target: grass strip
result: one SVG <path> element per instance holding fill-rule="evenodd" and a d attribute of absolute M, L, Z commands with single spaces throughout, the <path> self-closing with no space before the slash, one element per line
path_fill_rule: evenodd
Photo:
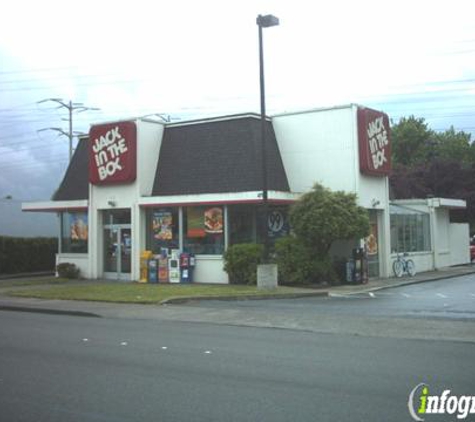
<path fill-rule="evenodd" d="M 89 283 L 84 285 L 57 285 L 49 287 L 16 290 L 7 292 L 7 295 L 18 297 L 28 297 L 45 299 L 76 300 L 109 302 L 150 304 L 157 303 L 167 299 L 181 297 L 198 297 L 241 296 L 254 295 L 258 296 L 267 295 L 273 295 L 281 293 L 293 293 L 300 290 L 289 287 L 280 287 L 275 290 L 263 291 L 254 286 L 242 286 L 224 285 L 220 286 L 208 285 L 171 285 L 128 283 Z"/>
<path fill-rule="evenodd" d="M 20 287 L 27 286 L 51 285 L 64 284 L 68 282 L 68 279 L 62 278 L 50 277 L 52 278 L 28 279 L 16 279 L 0 280 L 0 288 Z"/>

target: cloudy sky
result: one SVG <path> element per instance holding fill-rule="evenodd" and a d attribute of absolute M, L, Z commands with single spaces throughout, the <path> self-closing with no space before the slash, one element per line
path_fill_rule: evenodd
<path fill-rule="evenodd" d="M 60 181 L 68 162 L 68 139 L 53 130 L 40 130 L 53 127 L 67 130 L 67 110 L 52 102 L 38 102 L 50 98 L 58 98 L 101 109 L 74 114 L 74 131 L 86 132 L 92 122 L 158 113 L 177 119 L 259 110 L 257 15 L 271 13 L 279 17 L 281 26 L 265 29 L 266 92 L 268 113 L 329 106 L 354 102 L 385 110 L 394 121 L 411 114 L 426 118 L 433 129 L 442 130 L 452 125 L 457 129 L 475 133 L 475 7 L 472 0 L 432 1 L 383 0 L 281 1 L 248 0 L 232 1 L 192 0 L 116 2 L 103 0 L 73 2 L 49 0 L 17 0 L 2 7 L 0 34 L 0 201 L 9 194 L 16 201 L 49 199 Z"/>

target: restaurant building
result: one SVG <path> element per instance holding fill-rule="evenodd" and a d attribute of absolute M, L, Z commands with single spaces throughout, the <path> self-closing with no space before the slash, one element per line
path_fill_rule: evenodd
<path fill-rule="evenodd" d="M 146 250 L 154 255 L 171 256 L 185 250 L 195 256 L 194 281 L 206 283 L 228 283 L 228 278 L 223 269 L 223 253 L 229 245 L 246 242 L 261 242 L 266 230 L 272 242 L 289 233 L 288 207 L 317 182 L 331 189 L 357 193 L 358 204 L 369 210 L 371 229 L 369 239 L 337 242 L 331 254 L 343 258 L 349 258 L 353 248 L 365 245 L 369 263 L 369 277 L 387 277 L 391 275 L 394 253 L 405 250 L 414 256 L 419 271 L 468 262 L 468 226 L 450 224 L 449 209 L 466 207 L 464 201 L 439 199 L 414 203 L 390 201 L 388 176 L 391 168 L 389 122 L 388 116 L 378 111 L 352 104 L 345 106 L 276 115 L 266 119 L 266 151 L 269 215 L 265 222 L 262 211 L 261 123 L 259 114 L 244 114 L 175 123 L 164 123 L 144 118 L 93 125 L 88 136 L 81 138 L 65 175 L 51 201 L 23 204 L 23 211 L 57 212 L 60 220 L 60 248 L 56 261 L 75 263 L 80 269 L 83 277 L 138 281 L 141 277 L 141 257 Z M 450 247 L 466 242 L 466 250 Z"/>

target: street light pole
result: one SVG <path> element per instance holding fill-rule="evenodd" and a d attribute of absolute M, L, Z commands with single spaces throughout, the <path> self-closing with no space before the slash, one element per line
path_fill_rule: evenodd
<path fill-rule="evenodd" d="M 100 110 L 99 108 L 89 107 L 84 106 L 82 103 L 74 103 L 70 100 L 69 102 L 65 102 L 61 99 L 57 98 L 49 98 L 38 102 L 38 104 L 50 101 L 58 103 L 61 106 L 57 108 L 64 108 L 68 109 L 68 116 L 69 128 L 68 133 L 60 128 L 52 127 L 38 130 L 40 131 L 49 130 L 54 130 L 69 138 L 69 161 L 71 161 L 73 153 L 73 111 L 83 112 L 89 110 Z"/>
<path fill-rule="evenodd" d="M 259 48 L 260 85 L 261 133 L 261 156 L 262 178 L 262 193 L 264 221 L 264 262 L 267 263 L 269 259 L 269 249 L 268 224 L 268 211 L 269 207 L 268 202 L 268 189 L 267 166 L 267 161 L 266 157 L 267 153 L 266 140 L 266 116 L 265 93 L 264 61 L 263 40 L 263 28 L 266 28 L 279 25 L 279 19 L 272 15 L 258 15 L 256 22 L 258 26 Z"/>

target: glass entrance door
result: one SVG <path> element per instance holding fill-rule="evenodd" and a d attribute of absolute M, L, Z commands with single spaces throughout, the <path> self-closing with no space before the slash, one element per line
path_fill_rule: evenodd
<path fill-rule="evenodd" d="M 379 277 L 379 249 L 378 218 L 377 211 L 371 209 L 369 213 L 370 221 L 370 232 L 369 236 L 365 239 L 367 255 L 368 259 L 368 274 L 370 278 Z"/>
<path fill-rule="evenodd" d="M 121 226 L 107 227 L 104 230 L 104 269 L 105 277 L 109 279 L 126 280 L 130 280 L 131 266 L 131 230 L 130 226 L 119 225 Z"/>
<path fill-rule="evenodd" d="M 126 210 L 118 210 L 116 211 L 107 211 L 104 215 L 104 274 L 105 278 L 109 279 L 129 281 L 131 278 L 131 255 L 132 235 L 130 221 L 130 211 Z"/>

